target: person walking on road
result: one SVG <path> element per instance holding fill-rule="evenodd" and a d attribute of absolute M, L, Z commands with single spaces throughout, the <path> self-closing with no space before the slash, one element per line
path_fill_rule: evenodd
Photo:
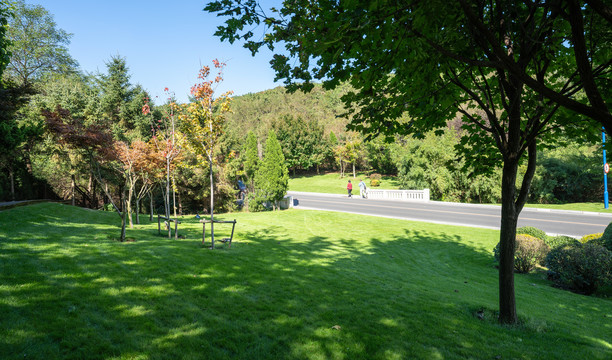
<path fill-rule="evenodd" d="M 366 196 L 367 188 L 365 183 L 361 178 L 359 184 L 360 195 L 362 198 L 366 198 Z"/>
<path fill-rule="evenodd" d="M 347 189 L 348 193 L 348 197 L 351 198 L 352 196 L 352 184 L 350 180 L 348 180 Z"/>

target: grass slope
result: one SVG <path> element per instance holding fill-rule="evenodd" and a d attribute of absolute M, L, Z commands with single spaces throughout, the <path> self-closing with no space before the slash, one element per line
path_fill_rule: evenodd
<path fill-rule="evenodd" d="M 185 218 L 181 229 L 184 239 L 172 240 L 157 235 L 157 224 L 143 224 L 127 233 L 137 241 L 122 244 L 110 239 L 118 235 L 118 216 L 56 204 L 39 204 L 0 212 L 0 359 L 46 358 L 131 359 L 409 359 L 496 359 L 610 359 L 612 355 L 612 302 L 608 299 L 581 296 L 550 287 L 542 274 L 516 275 L 517 304 L 523 325 L 512 327 L 499 326 L 494 320 L 497 303 L 497 272 L 492 263 L 491 250 L 497 241 L 497 231 L 445 226 L 345 214 L 295 210 L 257 214 L 243 213 L 223 215 L 224 219 L 238 219 L 235 242 L 230 250 L 221 245 L 215 252 L 200 246 L 201 226 L 192 218 Z M 218 236 L 226 235 L 230 228 L 217 225 Z M 484 321 L 474 314 L 484 309 Z"/>

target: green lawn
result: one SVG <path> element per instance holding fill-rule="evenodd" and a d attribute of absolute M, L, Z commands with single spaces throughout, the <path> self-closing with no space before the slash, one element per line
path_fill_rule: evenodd
<path fill-rule="evenodd" d="M 612 300 L 582 296 L 551 287 L 542 273 L 516 276 L 517 305 L 522 324 L 513 328 L 496 324 L 494 312 L 497 307 L 497 274 L 491 254 L 499 233 L 492 230 L 446 226 L 338 213 L 292 210 L 279 212 L 226 214 L 222 218 L 239 220 L 231 250 L 222 245 L 215 251 L 201 247 L 201 224 L 186 216 L 179 233 L 186 237 L 174 241 L 157 235 L 157 223 L 145 224 L 127 232 L 136 241 L 123 243 L 112 240 L 119 233 L 117 215 L 56 204 L 39 204 L 0 211 L 0 358 L 5 359 L 343 359 L 612 359 Z M 227 234 L 230 228 L 218 225 L 219 236 Z M 474 314 L 484 309 L 484 321 Z"/>
<path fill-rule="evenodd" d="M 346 194 L 346 189 L 347 181 L 350 180 L 354 183 L 353 192 L 355 194 L 359 192 L 357 185 L 360 178 L 364 180 L 369 188 L 370 181 L 364 173 L 358 173 L 355 179 L 350 172 L 344 178 L 340 178 L 340 173 L 327 173 L 319 175 L 304 175 L 290 178 L 289 183 L 289 190 L 293 191 L 312 192 L 338 194 Z M 543 208 L 548 209 L 567 210 L 612 213 L 612 205 L 609 209 L 605 209 L 603 201 L 600 203 L 581 203 L 559 204 L 527 204 L 526 207 Z M 399 189 L 399 183 L 395 177 L 389 176 L 383 176 L 381 184 L 377 189 Z"/>
<path fill-rule="evenodd" d="M 370 181 L 364 173 L 357 173 L 355 178 L 352 176 L 352 172 L 347 172 L 344 178 L 341 178 L 339 173 L 329 173 L 317 175 L 314 174 L 291 177 L 289 181 L 289 191 L 316 192 L 320 193 L 343 194 L 347 194 L 347 183 L 349 179 L 353 184 L 353 192 L 354 194 L 359 192 L 358 184 L 360 179 L 363 179 L 367 186 L 370 187 Z M 395 177 L 383 176 L 381 183 L 378 189 L 399 189 L 399 184 Z"/>

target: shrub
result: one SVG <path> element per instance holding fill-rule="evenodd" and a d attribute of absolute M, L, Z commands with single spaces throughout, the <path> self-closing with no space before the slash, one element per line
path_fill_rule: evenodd
<path fill-rule="evenodd" d="M 612 251 L 612 223 L 610 223 L 606 228 L 604 231 L 603 235 L 601 236 L 601 240 L 602 244 L 607 250 Z"/>
<path fill-rule="evenodd" d="M 369 176 L 370 180 L 370 186 L 372 187 L 376 187 L 380 186 L 382 175 L 377 173 L 373 173 Z"/>
<path fill-rule="evenodd" d="M 548 245 L 542 240 L 527 234 L 519 234 L 516 238 L 516 247 L 514 259 L 514 268 L 517 273 L 527 273 L 534 269 L 537 264 L 542 263 L 550 249 Z M 500 246 L 499 242 L 494 249 L 494 256 L 497 262 L 499 260 Z"/>
<path fill-rule="evenodd" d="M 522 226 L 524 227 L 517 228 L 516 234 L 524 234 L 529 235 L 542 240 L 546 239 L 546 233 L 542 230 L 529 226 Z"/>
<path fill-rule="evenodd" d="M 612 281 L 612 276 L 610 268 L 612 264 L 612 252 L 602 246 L 592 242 L 588 242 L 585 244 L 565 245 L 552 250 L 546 258 L 546 265 L 549 270 L 549 276 L 558 286 L 569 289 L 575 292 L 586 294 L 593 294 L 600 286 L 608 284 Z"/>
<path fill-rule="evenodd" d="M 515 262 L 514 266 L 516 271 L 520 273 L 527 273 L 534 269 L 537 264 L 542 264 L 546 256 L 550 250 L 549 246 L 542 240 L 528 235 L 521 234 L 517 236 L 517 240 L 515 256 Z"/>
<path fill-rule="evenodd" d="M 551 249 L 566 245 L 573 245 L 578 243 L 580 242 L 576 239 L 568 236 L 547 236 L 544 240 L 545 242 Z"/>
<path fill-rule="evenodd" d="M 602 238 L 603 234 L 604 233 L 593 233 L 595 234 L 591 234 L 583 236 L 580 240 L 580 242 L 584 244 L 585 243 L 592 241 L 594 241 L 596 242 Z"/>
<path fill-rule="evenodd" d="M 248 193 L 247 197 L 248 211 L 251 212 L 258 212 L 270 210 L 269 204 L 269 200 L 261 190 L 256 190 Z"/>

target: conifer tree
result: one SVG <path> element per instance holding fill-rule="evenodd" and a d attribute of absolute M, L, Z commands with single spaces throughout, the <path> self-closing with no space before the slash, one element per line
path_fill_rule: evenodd
<path fill-rule="evenodd" d="M 259 162 L 258 150 L 257 145 L 257 139 L 253 131 L 249 131 L 246 140 L 244 148 L 244 168 L 248 181 L 249 186 L 249 190 L 253 190 L 254 186 L 254 181 L 258 166 Z"/>
<path fill-rule="evenodd" d="M 286 165 L 283 153 L 279 142 L 274 131 L 270 130 L 264 149 L 264 155 L 256 176 L 255 184 L 257 189 L 262 193 L 265 198 L 273 204 L 275 208 L 278 208 L 278 202 L 283 199 L 288 188 L 288 169 Z"/>

